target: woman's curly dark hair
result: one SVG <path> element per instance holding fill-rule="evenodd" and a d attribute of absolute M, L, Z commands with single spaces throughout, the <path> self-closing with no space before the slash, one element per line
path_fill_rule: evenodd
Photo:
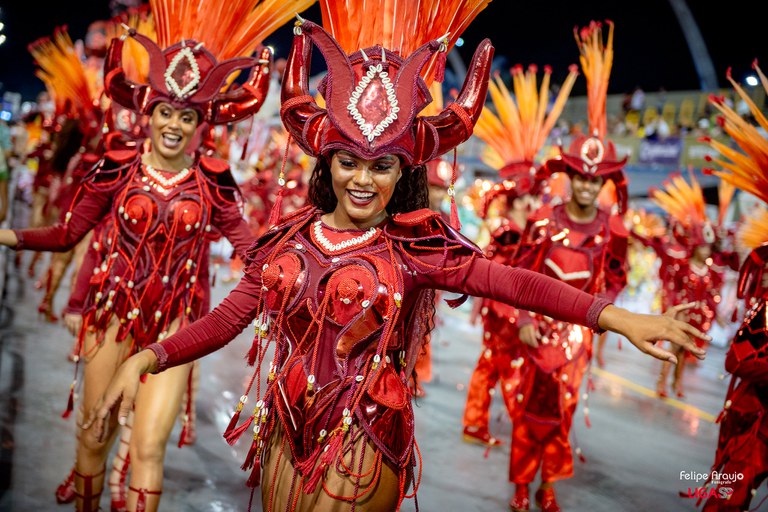
<path fill-rule="evenodd" d="M 387 214 L 404 213 L 424 208 L 429 208 L 429 199 L 426 167 L 421 165 L 402 168 L 402 177 L 397 183 L 392 197 L 386 208 Z M 336 208 L 337 199 L 333 190 L 329 157 L 319 157 L 311 176 L 309 183 L 308 199 L 310 203 L 326 213 L 332 212 Z"/>

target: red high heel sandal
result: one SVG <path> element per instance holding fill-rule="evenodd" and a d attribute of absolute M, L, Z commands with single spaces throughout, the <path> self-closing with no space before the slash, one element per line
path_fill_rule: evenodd
<path fill-rule="evenodd" d="M 75 499 L 75 488 L 74 483 L 75 471 L 73 468 L 66 478 L 57 488 L 55 492 L 55 496 L 57 504 L 67 504 L 73 502 Z"/>

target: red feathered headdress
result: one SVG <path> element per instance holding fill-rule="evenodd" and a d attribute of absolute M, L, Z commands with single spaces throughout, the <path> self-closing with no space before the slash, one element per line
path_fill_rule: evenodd
<path fill-rule="evenodd" d="M 216 0 L 183 1 L 179 0 L 152 0 L 151 5 L 157 31 L 158 43 L 130 28 L 128 34 L 144 47 L 149 55 L 148 84 L 136 83 L 127 78 L 122 67 L 123 39 L 112 40 L 105 63 L 105 90 L 113 101 L 143 114 L 148 114 L 159 101 L 167 102 L 178 108 L 192 108 L 201 115 L 201 121 L 216 124 L 235 122 L 256 113 L 262 105 L 268 89 L 271 52 L 265 47 L 257 58 L 250 57 L 262 40 L 283 23 L 295 12 L 307 8 L 314 0 L 295 0 L 283 2 L 252 0 L 234 0 L 227 2 Z M 243 85 L 227 87 L 234 72 L 252 68 L 251 74 Z"/>
<path fill-rule="evenodd" d="M 607 41 L 603 44 L 602 23 L 594 22 L 574 33 L 581 54 L 580 59 L 582 70 L 587 81 L 588 101 L 589 135 L 581 135 L 574 138 L 567 151 L 561 148 L 561 157 L 547 162 L 546 166 L 550 172 L 565 172 L 571 175 L 577 174 L 587 177 L 600 177 L 606 180 L 612 180 L 616 186 L 617 199 L 620 212 L 626 211 L 628 197 L 627 182 L 622 170 L 627 161 L 627 157 L 618 160 L 614 145 L 606 136 L 607 129 L 606 106 L 607 89 L 613 58 L 613 22 L 606 21 L 609 29 Z"/>

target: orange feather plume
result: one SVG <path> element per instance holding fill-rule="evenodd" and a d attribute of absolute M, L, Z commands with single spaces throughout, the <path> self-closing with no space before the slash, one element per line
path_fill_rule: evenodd
<path fill-rule="evenodd" d="M 55 31 L 53 36 L 39 39 L 28 46 L 30 52 L 39 68 L 35 74 L 44 82 L 56 105 L 56 111 L 60 114 L 82 114 L 91 110 L 101 94 L 101 84 L 97 69 L 89 69 L 83 64 L 67 31 L 67 27 L 58 27 Z"/>
<path fill-rule="evenodd" d="M 721 180 L 718 186 L 718 201 L 719 205 L 718 220 L 718 225 L 722 226 L 725 220 L 725 217 L 732 201 L 735 191 L 735 186 L 728 182 Z"/>
<path fill-rule="evenodd" d="M 762 207 L 759 211 L 747 217 L 740 227 L 737 233 L 737 241 L 744 247 L 750 249 L 754 249 L 768 242 L 768 210 Z"/>
<path fill-rule="evenodd" d="M 345 52 L 350 54 L 362 48 L 379 45 L 407 57 L 421 45 L 449 34 L 447 49 L 449 51 L 466 28 L 492 0 L 320 0 L 323 26 L 334 38 Z M 428 86 L 433 82 L 438 55 L 436 54 L 423 69 L 422 75 Z"/>
<path fill-rule="evenodd" d="M 494 105 L 495 113 L 486 106 L 482 112 L 475 128 L 475 135 L 488 144 L 482 156 L 483 161 L 492 168 L 499 169 L 513 162 L 533 162 L 561 113 L 578 74 L 576 65 L 569 67 L 569 72 L 552 107 L 548 113 L 551 68 L 545 67 L 542 82 L 537 89 L 537 66 L 529 66 L 525 73 L 520 65 L 512 69 L 513 95 L 497 74 L 489 84 L 489 93 Z"/>
<path fill-rule="evenodd" d="M 220 61 L 240 56 L 250 56 L 269 35 L 292 18 L 295 14 L 303 11 L 313 4 L 315 0 L 235 0 L 221 1 L 199 0 L 149 0 L 155 22 L 158 46 L 165 48 L 185 39 L 194 39 L 201 43 Z"/>
<path fill-rule="evenodd" d="M 723 180 L 753 195 L 768 203 L 768 141 L 760 133 L 757 126 L 746 120 L 725 103 L 722 97 L 710 96 L 710 103 L 720 112 L 721 116 L 718 121 L 725 131 L 737 144 L 741 151 L 709 138 L 702 139 L 720 153 L 723 158 L 708 158 L 708 160 L 717 164 L 722 170 L 705 170 L 718 176 Z M 764 130 L 768 130 L 768 119 L 750 97 L 733 79 L 729 70 L 727 77 L 740 97 L 745 101 L 758 124 Z M 764 88 L 768 91 L 768 81 L 755 60 L 753 67 L 759 75 Z"/>
<path fill-rule="evenodd" d="M 648 238 L 661 237 L 665 235 L 667 231 L 665 224 L 660 216 L 649 212 L 643 209 L 635 211 L 631 210 L 627 212 L 626 217 L 629 220 L 632 231 L 640 235 Z"/>
<path fill-rule="evenodd" d="M 614 25 L 612 21 L 606 21 L 608 28 L 607 40 L 603 43 L 603 36 L 602 23 L 592 21 L 590 25 L 579 30 L 574 29 L 574 35 L 581 54 L 580 59 L 582 70 L 587 82 L 587 92 L 589 135 L 595 135 L 601 139 L 605 138 L 607 134 L 606 102 L 608 85 L 613 59 L 613 37 Z"/>
<path fill-rule="evenodd" d="M 651 191 L 651 197 L 654 203 L 664 210 L 671 217 L 687 228 L 707 220 L 703 192 L 693 173 L 690 173 L 691 185 L 680 175 L 673 176 L 670 181 L 666 182 L 664 190 L 655 189 Z"/>

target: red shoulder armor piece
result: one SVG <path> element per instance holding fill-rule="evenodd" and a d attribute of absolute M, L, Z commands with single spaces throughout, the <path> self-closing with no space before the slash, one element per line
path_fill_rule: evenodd
<path fill-rule="evenodd" d="M 398 213 L 394 215 L 392 219 L 395 224 L 401 226 L 416 226 L 422 224 L 432 224 L 425 221 L 433 219 L 437 219 L 441 217 L 440 213 L 426 208 L 425 208 L 414 211 L 405 213 Z"/>
<path fill-rule="evenodd" d="M 430 245 L 436 242 L 443 244 L 458 244 L 471 251 L 479 254 L 483 254 L 482 250 L 442 218 L 441 213 L 426 209 L 422 209 L 411 212 L 394 214 L 391 224 L 385 226 L 384 230 L 390 238 L 411 244 L 412 249 L 420 245 Z"/>
<path fill-rule="evenodd" d="M 215 174 L 220 174 L 230 169 L 229 163 L 225 161 L 217 158 L 213 158 L 204 155 L 199 158 L 200 165 L 203 170 Z"/>
<path fill-rule="evenodd" d="M 136 150 L 110 150 L 105 153 L 104 157 L 109 160 L 121 165 L 125 164 L 133 160 L 137 157 L 138 153 Z"/>

